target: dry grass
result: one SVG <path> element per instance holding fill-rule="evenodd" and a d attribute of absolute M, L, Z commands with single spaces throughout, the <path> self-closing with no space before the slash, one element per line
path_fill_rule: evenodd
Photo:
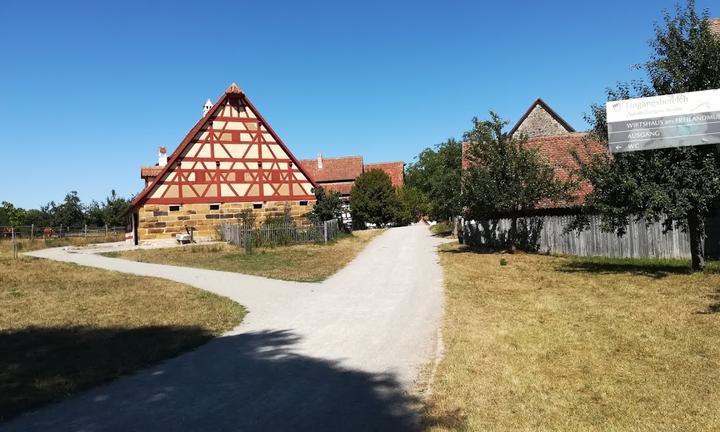
<path fill-rule="evenodd" d="M 31 408 L 133 371 L 197 346 L 240 323 L 245 311 L 241 306 L 227 299 L 184 285 L 158 279 L 141 277 L 26 257 L 12 260 L 7 242 L 0 244 L 0 375 L 0 419 L 5 419 Z"/>
<path fill-rule="evenodd" d="M 720 274 L 687 274 L 687 263 L 669 262 L 651 263 L 641 261 L 598 259 L 590 260 L 531 255 L 474 254 L 456 245 L 441 248 L 446 284 L 446 313 L 443 324 L 446 355 L 439 368 L 426 416 L 430 430 L 545 431 L 553 430 L 592 431 L 720 430 Z M 503 257 L 508 265 L 499 265 Z"/>
<path fill-rule="evenodd" d="M 235 272 L 285 280 L 315 282 L 323 280 L 335 273 L 349 263 L 371 239 L 382 232 L 382 230 L 358 231 L 329 244 L 305 244 L 271 248 L 255 249 L 251 255 L 246 255 L 241 248 L 226 244 L 196 245 L 172 248 L 136 250 L 123 252 L 114 252 L 103 255 L 143 262 L 166 264 Z"/>

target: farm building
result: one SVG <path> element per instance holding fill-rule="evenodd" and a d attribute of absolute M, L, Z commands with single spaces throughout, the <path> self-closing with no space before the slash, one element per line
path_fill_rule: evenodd
<path fill-rule="evenodd" d="M 315 159 L 299 160 L 305 170 L 315 181 L 317 185 L 331 192 L 338 192 L 344 199 L 348 199 L 356 178 L 364 172 L 374 169 L 378 169 L 384 171 L 391 179 L 393 186 L 398 187 L 403 186 L 404 182 L 404 162 L 388 162 L 365 164 L 361 156 L 357 156 L 324 158 L 321 154 Z"/>
<path fill-rule="evenodd" d="M 608 152 L 607 147 L 601 143 L 589 140 L 587 132 L 578 132 L 552 109 L 546 102 L 539 97 L 530 106 L 509 132 L 511 134 L 526 135 L 527 139 L 526 146 L 537 148 L 541 154 L 553 165 L 557 177 L 564 180 L 568 179 L 571 170 L 578 168 L 577 164 L 572 155 L 571 151 L 575 149 L 581 157 L 591 154 Z M 561 203 L 549 201 L 543 202 L 538 206 L 538 213 L 549 214 L 559 214 L 566 213 L 583 204 L 585 197 L 593 189 L 589 183 L 581 183 L 570 201 Z M 464 154 L 467 148 L 467 144 L 463 144 L 463 167 L 467 168 L 468 162 Z"/>
<path fill-rule="evenodd" d="M 237 218 L 245 208 L 257 213 L 260 221 L 267 215 L 283 214 L 287 207 L 294 218 L 300 218 L 312 208 L 314 197 L 312 190 L 315 185 L 312 178 L 240 88 L 234 82 L 215 104 L 206 103 L 203 116 L 185 137 L 174 152 L 168 156 L 164 148 L 160 148 L 159 160 L 156 166 L 141 168 L 141 176 L 145 181 L 145 187 L 131 203 L 132 217 L 129 224 L 135 241 L 141 240 L 170 238 L 191 228 L 199 239 L 215 237 L 217 225 L 228 219 Z"/>

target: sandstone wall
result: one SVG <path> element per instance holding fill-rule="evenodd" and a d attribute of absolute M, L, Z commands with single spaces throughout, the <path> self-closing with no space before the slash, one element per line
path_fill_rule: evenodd
<path fill-rule="evenodd" d="M 552 117 L 543 107 L 538 104 L 534 108 L 517 129 L 514 133 L 518 136 L 523 134 L 530 138 L 541 136 L 551 136 L 555 135 L 568 134 L 569 132 L 565 127 Z"/>
<path fill-rule="evenodd" d="M 186 227 L 192 227 L 196 229 L 193 236 L 197 240 L 214 240 L 219 238 L 217 229 L 221 223 L 236 222 L 244 209 L 252 209 L 256 216 L 256 223 L 261 224 L 267 217 L 284 215 L 286 204 L 290 207 L 291 217 L 295 220 L 304 219 L 304 215 L 312 209 L 314 202 L 310 201 L 305 205 L 300 205 L 300 201 L 289 201 L 287 202 L 266 202 L 261 209 L 253 209 L 253 203 L 223 203 L 218 210 L 210 210 L 210 204 L 189 204 L 181 205 L 178 211 L 170 211 L 170 205 L 146 204 L 139 209 L 138 237 L 140 241 L 160 239 L 174 239 L 176 234 L 186 233 Z"/>

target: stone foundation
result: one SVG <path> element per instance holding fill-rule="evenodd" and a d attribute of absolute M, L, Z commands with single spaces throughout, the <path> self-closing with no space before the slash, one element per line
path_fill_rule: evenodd
<path fill-rule="evenodd" d="M 268 217 L 284 215 L 286 204 L 290 209 L 290 214 L 293 220 L 301 220 L 312 209 L 314 202 L 310 201 L 305 205 L 300 205 L 300 201 L 289 201 L 285 202 L 265 202 L 260 209 L 254 209 L 252 202 L 228 203 L 219 204 L 219 210 L 210 210 L 211 204 L 181 204 L 179 210 L 171 211 L 172 205 L 147 204 L 139 208 L 138 236 L 140 241 L 163 239 L 174 239 L 176 234 L 186 233 L 186 227 L 195 227 L 194 236 L 196 240 L 219 240 L 219 227 L 221 223 L 237 222 L 241 212 L 246 209 L 252 209 L 256 216 L 256 223 L 260 224 Z"/>

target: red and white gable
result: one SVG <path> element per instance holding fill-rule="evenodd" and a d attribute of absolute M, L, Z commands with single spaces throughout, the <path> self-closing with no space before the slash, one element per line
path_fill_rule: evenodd
<path fill-rule="evenodd" d="M 137 197 L 134 204 L 171 204 L 276 201 L 313 200 L 313 182 L 289 150 L 239 88 L 234 83 L 189 133 L 151 184 Z"/>

